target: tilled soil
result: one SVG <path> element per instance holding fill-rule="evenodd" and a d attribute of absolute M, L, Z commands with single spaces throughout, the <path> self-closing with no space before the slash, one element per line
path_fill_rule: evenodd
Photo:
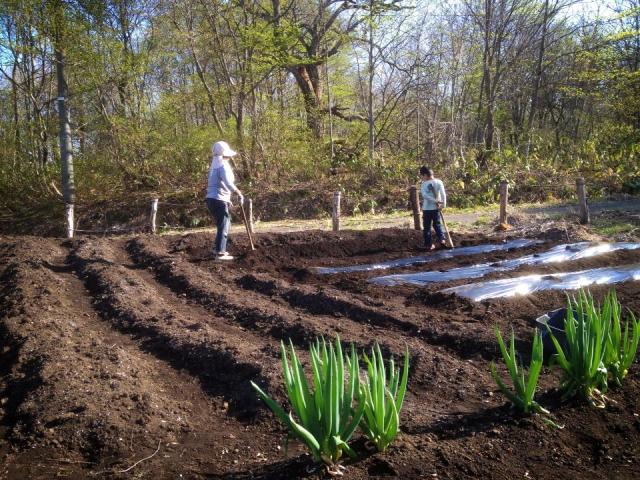
<path fill-rule="evenodd" d="M 545 369 L 538 396 L 563 429 L 553 428 L 537 417 L 521 418 L 510 408 L 490 377 L 489 362 L 499 358 L 493 326 L 507 333 L 513 329 L 526 362 L 536 317 L 565 303 L 562 292 L 544 292 L 524 297 L 475 303 L 438 292 L 465 280 L 422 287 L 381 287 L 366 281 L 378 274 L 442 269 L 515 257 L 547 249 L 563 240 L 550 235 L 534 247 L 459 258 L 386 271 L 317 275 L 312 267 L 366 263 L 419 254 L 420 231 L 389 229 L 366 232 L 259 234 L 256 251 L 250 252 L 242 235 L 229 248 L 239 254 L 236 262 L 222 263 L 210 259 L 211 235 L 117 238 L 88 238 L 72 242 L 30 237 L 0 237 L 0 436 L 1 478 L 324 478 L 324 470 L 314 466 L 302 445 L 292 440 L 285 455 L 285 431 L 251 390 L 250 379 L 285 403 L 279 360 L 279 342 L 291 340 L 306 361 L 306 345 L 317 336 L 339 337 L 363 350 L 378 341 L 386 355 L 401 356 L 407 347 L 412 361 L 400 437 L 384 454 L 368 452 L 358 433 L 353 442 L 360 459 L 346 462 L 348 478 L 638 478 L 640 474 L 640 367 L 635 363 L 622 389 L 609 391 L 610 404 L 604 410 L 577 403 L 560 403 L 557 373 Z M 491 279 L 536 272 L 551 273 L 640 261 L 639 252 L 616 252 L 596 258 L 492 274 Z M 622 304 L 640 313 L 640 281 L 616 286 Z M 458 245 L 472 245 L 499 240 L 478 235 L 453 237 Z M 593 288 L 597 297 L 607 288 Z"/>

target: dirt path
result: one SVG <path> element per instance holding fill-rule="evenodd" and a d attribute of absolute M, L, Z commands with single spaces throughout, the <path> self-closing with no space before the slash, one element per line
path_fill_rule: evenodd
<path fill-rule="evenodd" d="M 413 217 L 409 211 L 404 214 L 348 216 L 341 218 L 341 228 L 347 230 L 365 230 L 385 228 L 413 228 Z M 578 208 L 576 203 L 565 203 L 537 206 L 509 206 L 509 215 L 517 215 L 520 222 L 525 223 L 531 220 L 547 220 L 562 216 L 578 216 Z M 454 209 L 445 211 L 446 222 L 456 229 L 467 229 L 473 227 L 481 228 L 486 225 L 496 223 L 499 211 L 497 206 L 493 208 L 487 207 L 481 207 L 472 212 L 459 212 Z M 322 220 L 294 220 L 263 222 L 257 222 L 254 229 L 256 233 L 286 233 L 317 229 L 329 231 L 332 227 L 330 218 Z M 625 200 L 589 202 L 590 213 L 596 215 L 606 212 L 640 212 L 640 199 L 635 198 Z M 241 217 L 235 215 L 232 222 L 231 233 L 244 235 L 245 228 Z M 203 229 L 185 230 L 182 233 L 193 232 L 212 232 L 216 230 L 212 227 Z"/>
<path fill-rule="evenodd" d="M 635 198 L 625 200 L 611 201 L 588 201 L 589 210 L 592 214 L 596 214 L 607 211 L 640 211 L 640 199 Z M 578 209 L 577 204 L 560 204 L 554 205 L 535 207 L 531 206 L 517 210 L 529 214 L 542 214 L 547 216 L 567 214 L 578 214 Z"/>

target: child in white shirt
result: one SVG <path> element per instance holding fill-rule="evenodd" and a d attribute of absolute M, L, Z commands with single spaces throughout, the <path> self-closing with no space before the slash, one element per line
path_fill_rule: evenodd
<path fill-rule="evenodd" d="M 445 236 L 441 224 L 440 209 L 446 207 L 446 194 L 443 182 L 435 177 L 432 169 L 422 165 L 420 169 L 420 175 L 422 179 L 421 190 L 422 199 L 423 221 L 424 248 L 428 250 L 434 250 L 436 247 L 432 244 L 431 229 L 432 224 L 442 248 L 448 248 L 445 240 Z"/>

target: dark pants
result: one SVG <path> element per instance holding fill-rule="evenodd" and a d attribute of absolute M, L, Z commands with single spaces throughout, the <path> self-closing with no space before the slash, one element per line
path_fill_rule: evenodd
<path fill-rule="evenodd" d="M 431 225 L 433 222 L 433 227 L 440 242 L 444 242 L 445 238 L 441 223 L 441 218 L 439 210 L 423 210 L 423 230 L 425 246 L 430 247 L 432 244 L 431 229 Z"/>
<path fill-rule="evenodd" d="M 216 199 L 207 198 L 206 201 L 207 206 L 216 224 L 217 232 L 215 239 L 214 249 L 216 253 L 226 252 L 227 241 L 230 224 L 229 203 Z"/>

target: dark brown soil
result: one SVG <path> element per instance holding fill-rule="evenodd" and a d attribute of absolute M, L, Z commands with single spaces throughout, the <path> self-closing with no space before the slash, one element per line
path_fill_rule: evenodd
<path fill-rule="evenodd" d="M 498 359 L 493 325 L 507 333 L 512 327 L 526 362 L 536 317 L 565 303 L 562 292 L 545 292 L 524 297 L 475 303 L 438 292 L 461 281 L 426 287 L 379 287 L 366 282 L 380 271 L 318 276 L 311 267 L 363 263 L 419 254 L 420 232 L 391 229 L 366 232 L 265 234 L 256 239 L 257 251 L 248 251 L 244 236 L 237 236 L 229 248 L 239 259 L 229 264 L 210 259 L 211 235 L 114 238 L 87 238 L 73 243 L 32 237 L 2 237 L 0 245 L 0 479 L 93 478 L 256 478 L 279 479 L 324 477 L 298 442 L 291 442 L 285 457 L 285 431 L 250 388 L 251 379 L 285 403 L 279 361 L 279 341 L 290 339 L 303 352 L 315 336 L 335 337 L 365 349 L 378 340 L 386 354 L 401 355 L 407 346 L 411 356 L 410 380 L 399 439 L 383 454 L 368 453 L 359 434 L 352 440 L 360 459 L 346 462 L 348 478 L 600 478 L 631 479 L 640 477 L 640 367 L 635 363 L 622 389 L 610 391 L 607 409 L 559 401 L 557 372 L 545 369 L 538 397 L 565 429 L 552 428 L 536 417 L 521 418 L 512 411 L 489 375 L 489 361 Z M 640 261 L 640 253 L 618 252 L 593 259 L 495 274 L 494 278 L 537 272 L 557 272 Z M 457 258 L 392 271 L 397 272 L 448 268 L 479 262 L 491 262 L 544 250 L 563 240 L 555 237 L 534 248 Z M 622 304 L 640 313 L 640 281 L 616 286 Z M 472 245 L 497 239 L 478 236 L 455 236 L 455 243 Z M 599 287 L 592 290 L 599 297 L 607 288 Z"/>

